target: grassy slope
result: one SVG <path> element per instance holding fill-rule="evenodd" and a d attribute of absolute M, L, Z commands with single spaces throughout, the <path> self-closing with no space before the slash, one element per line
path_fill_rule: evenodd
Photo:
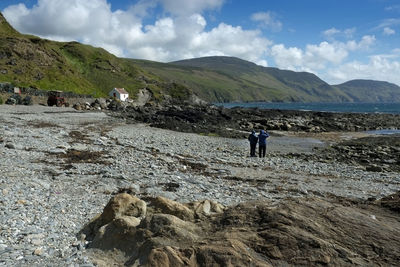
<path fill-rule="evenodd" d="M 360 102 L 400 102 L 400 87 L 394 84 L 386 82 L 379 81 L 365 80 L 354 80 L 341 84 L 334 86 L 350 95 L 355 101 Z"/>
<path fill-rule="evenodd" d="M 139 89 L 146 88 L 152 91 L 153 95 L 160 99 L 166 94 L 179 98 L 184 98 L 191 94 L 187 88 L 178 85 L 165 82 L 158 77 L 149 73 L 133 64 L 130 60 L 116 57 L 103 49 L 81 44 L 76 42 L 58 42 L 46 40 L 33 36 L 20 34 L 11 27 L 0 13 L 0 82 L 10 82 L 19 86 L 34 87 L 49 90 L 55 89 L 83 94 L 90 94 L 97 97 L 106 96 L 113 87 L 124 87 L 132 97 L 136 96 Z"/>
<path fill-rule="evenodd" d="M 143 68 L 164 78 L 185 84 L 200 96 L 210 101 L 302 101 L 306 102 L 319 101 L 349 101 L 349 97 L 339 89 L 329 85 L 314 75 L 309 73 L 301 73 L 281 70 L 274 68 L 267 68 L 259 66 L 253 63 L 236 58 L 228 57 L 207 57 L 174 62 L 168 64 L 138 60 L 134 60 L 135 63 Z"/>
<path fill-rule="evenodd" d="M 254 98 L 257 100 L 266 100 L 301 101 L 305 102 L 322 101 L 350 101 L 349 97 L 339 89 L 331 86 L 313 74 L 304 72 L 297 72 L 285 70 L 281 70 L 276 68 L 266 68 L 247 61 L 236 58 L 228 57 L 205 57 L 195 59 L 172 62 L 175 65 L 206 68 L 212 70 L 222 73 L 246 84 L 249 92 L 257 91 L 261 93 L 263 98 Z"/>

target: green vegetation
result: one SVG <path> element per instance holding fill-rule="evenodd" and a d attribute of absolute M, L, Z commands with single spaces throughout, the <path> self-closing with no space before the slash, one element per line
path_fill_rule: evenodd
<path fill-rule="evenodd" d="M 6 20 L 2 14 L 0 12 L 0 37 L 4 37 L 4 36 L 8 37 L 21 35 L 6 21 Z"/>
<path fill-rule="evenodd" d="M 356 102 L 400 102 L 400 87 L 394 84 L 386 82 L 369 80 L 353 80 L 345 83 L 333 86 L 345 92 Z"/>
<path fill-rule="evenodd" d="M 268 67 L 263 67 L 247 61 L 231 57 L 206 57 L 173 62 L 166 64 L 141 60 L 133 60 L 138 66 L 167 80 L 187 86 L 203 99 L 213 102 L 244 101 L 257 101 L 316 102 L 400 102 L 400 87 L 386 82 L 372 81 L 362 81 L 358 80 L 335 86 L 331 86 L 312 73 L 291 71 Z"/>
<path fill-rule="evenodd" d="M 81 44 L 76 42 L 56 42 L 42 39 L 38 37 L 29 35 L 23 35 L 14 30 L 0 13 L 0 82 L 10 82 L 18 86 L 29 87 L 34 87 L 46 90 L 56 90 L 69 91 L 80 94 L 88 94 L 98 97 L 106 97 L 113 87 L 124 87 L 130 94 L 131 98 L 135 97 L 140 89 L 146 88 L 151 91 L 156 100 L 162 100 L 164 95 L 171 93 L 175 97 L 182 98 L 187 97 L 192 93 L 185 87 L 163 81 L 158 77 L 138 67 L 129 60 L 114 56 L 103 49 Z"/>
<path fill-rule="evenodd" d="M 1 96 L 0 97 L 0 105 L 3 104 L 3 100 Z"/>
<path fill-rule="evenodd" d="M 213 102 L 242 101 L 296 101 L 301 102 L 330 101 L 350 101 L 349 97 L 338 89 L 331 86 L 314 75 L 310 73 L 302 73 L 262 67 L 250 62 L 236 58 L 228 57 L 207 57 L 174 62 L 167 64 L 141 60 L 131 60 L 136 64 L 142 68 L 163 78 L 163 79 L 182 84 L 188 87 L 203 99 Z"/>

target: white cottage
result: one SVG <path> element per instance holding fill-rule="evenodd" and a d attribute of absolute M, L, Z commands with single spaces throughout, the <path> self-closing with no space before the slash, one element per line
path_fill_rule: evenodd
<path fill-rule="evenodd" d="M 112 97 L 113 97 L 121 101 L 126 101 L 129 97 L 129 95 L 127 91 L 123 88 L 112 88 L 114 89 L 110 91 L 109 96 Z"/>

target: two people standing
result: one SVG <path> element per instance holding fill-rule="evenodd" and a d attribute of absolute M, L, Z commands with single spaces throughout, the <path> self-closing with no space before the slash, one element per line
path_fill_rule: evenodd
<path fill-rule="evenodd" d="M 267 142 L 266 140 L 269 136 L 269 134 L 263 130 L 260 130 L 260 132 L 257 136 L 256 133 L 253 129 L 251 133 L 248 138 L 248 139 L 250 143 L 250 156 L 252 157 L 256 157 L 256 146 L 258 142 L 259 144 L 259 157 L 265 157 L 266 151 L 266 146 Z"/>

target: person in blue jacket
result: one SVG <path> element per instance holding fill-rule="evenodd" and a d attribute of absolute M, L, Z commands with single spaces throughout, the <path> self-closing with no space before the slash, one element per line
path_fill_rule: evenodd
<path fill-rule="evenodd" d="M 248 139 L 250 143 L 250 157 L 256 157 L 256 147 L 258 140 L 258 136 L 257 136 L 255 131 L 253 129 L 251 133 L 248 138 Z"/>
<path fill-rule="evenodd" d="M 265 157 L 266 151 L 266 146 L 267 142 L 266 140 L 269 136 L 269 134 L 263 130 L 260 130 L 260 133 L 258 134 L 259 150 L 259 157 Z"/>

